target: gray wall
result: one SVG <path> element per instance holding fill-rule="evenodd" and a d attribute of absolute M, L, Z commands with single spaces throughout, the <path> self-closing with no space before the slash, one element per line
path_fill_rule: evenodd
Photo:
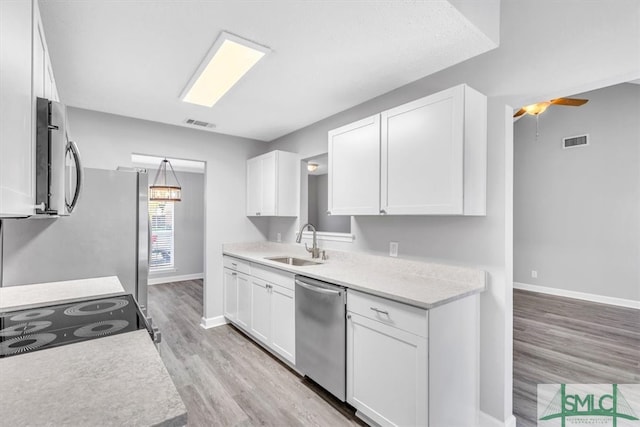
<path fill-rule="evenodd" d="M 515 154 L 514 215 L 514 281 L 555 288 L 640 301 L 640 85 L 626 83 L 574 96 L 589 99 L 588 103 L 578 108 L 552 106 L 540 117 L 539 136 L 536 141 L 535 118 L 528 116 L 517 121 L 514 127 Z M 590 146 L 562 150 L 561 138 L 586 133 L 590 134 Z M 537 270 L 538 278 L 532 278 L 530 270 Z"/>
<path fill-rule="evenodd" d="M 197 160 L 206 162 L 205 184 L 205 255 L 204 318 L 222 318 L 222 244 L 228 242 L 240 242 L 265 240 L 268 230 L 268 218 L 249 219 L 246 215 L 246 160 L 265 151 L 266 144 L 258 141 L 115 115 L 76 108 L 68 108 L 71 135 L 78 144 L 86 167 L 114 169 L 118 166 L 132 166 L 131 153 L 165 157 Z"/>
<path fill-rule="evenodd" d="M 316 226 L 318 231 L 345 233 L 350 233 L 350 216 L 344 216 L 328 215 L 328 174 L 320 175 L 309 175 L 308 180 L 309 214 L 308 221 Z"/>
<path fill-rule="evenodd" d="M 176 175 L 182 187 L 182 200 L 174 205 L 174 271 L 150 273 L 150 279 L 197 274 L 203 274 L 204 268 L 204 174 L 177 171 Z M 155 171 L 150 171 L 151 181 Z"/>
<path fill-rule="evenodd" d="M 318 189 L 318 181 L 317 176 L 313 175 L 309 175 L 307 180 L 308 182 L 308 222 L 317 226 L 319 224 L 318 219 L 318 202 L 319 198 Z"/>

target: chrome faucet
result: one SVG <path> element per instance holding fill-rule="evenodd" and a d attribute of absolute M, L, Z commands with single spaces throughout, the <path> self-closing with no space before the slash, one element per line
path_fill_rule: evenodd
<path fill-rule="evenodd" d="M 314 225 L 309 222 L 301 227 L 296 240 L 296 244 L 301 242 L 302 234 L 305 228 L 309 228 L 313 234 L 312 244 L 312 248 L 308 248 L 305 242 L 305 249 L 312 254 L 312 258 L 320 258 L 320 250 L 317 245 L 316 233 L 316 229 Z"/>

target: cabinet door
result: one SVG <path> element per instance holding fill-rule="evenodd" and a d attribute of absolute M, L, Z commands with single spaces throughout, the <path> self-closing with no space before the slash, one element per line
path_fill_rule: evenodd
<path fill-rule="evenodd" d="M 229 321 L 235 322 L 237 318 L 238 306 L 238 290 L 237 273 L 229 269 L 225 268 L 223 271 L 223 314 Z"/>
<path fill-rule="evenodd" d="M 46 49 L 46 44 L 42 27 L 38 19 L 35 19 L 36 25 L 34 29 L 33 52 L 33 87 L 34 97 L 38 97 L 50 99 L 47 95 L 45 82 L 46 56 L 47 58 Z"/>
<path fill-rule="evenodd" d="M 252 296 L 251 307 L 251 332 L 253 336 L 267 344 L 269 343 L 271 310 L 270 307 L 270 286 L 265 281 L 255 278 L 251 278 L 251 292 Z"/>
<path fill-rule="evenodd" d="M 271 347 L 283 357 L 295 364 L 295 312 L 294 291 L 277 285 L 272 285 L 271 296 Z"/>
<path fill-rule="evenodd" d="M 463 214 L 463 175 L 464 161 L 463 157 L 464 117 L 464 88 L 459 86 L 381 113 L 381 207 L 387 214 Z"/>
<path fill-rule="evenodd" d="M 261 183 L 262 201 L 260 211 L 262 215 L 267 215 L 272 216 L 277 215 L 277 156 L 275 152 L 271 152 L 260 157 L 261 167 Z"/>
<path fill-rule="evenodd" d="M 250 330 L 251 324 L 251 282 L 250 277 L 244 274 L 238 273 L 237 277 L 238 301 L 237 324 L 247 330 Z"/>
<path fill-rule="evenodd" d="M 427 372 L 427 340 L 423 338 L 350 312 L 347 318 L 347 401 L 368 417 L 383 426 L 427 426 L 427 387 L 428 383 Z"/>
<path fill-rule="evenodd" d="M 329 132 L 328 137 L 329 168 L 328 177 L 328 209 L 331 214 L 342 215 L 371 214 L 380 214 L 380 116 L 376 115 Z"/>
<path fill-rule="evenodd" d="M 55 81 L 51 64 L 50 59 L 48 55 L 45 56 L 44 81 L 44 97 L 50 100 L 54 101 L 58 101 L 57 96 L 57 90 L 55 86 Z"/>
<path fill-rule="evenodd" d="M 0 56 L 2 60 L 2 70 L 0 74 L 0 115 L 2 122 L 0 129 L 0 216 L 26 216 L 34 213 L 35 193 L 34 175 L 35 151 L 33 136 L 33 123 L 34 105 L 32 91 L 32 39 L 33 35 L 32 24 L 33 7 L 31 1 L 0 1 Z"/>
<path fill-rule="evenodd" d="M 247 160 L 247 192 L 246 190 L 247 198 L 246 202 L 247 204 L 247 216 L 256 216 L 261 214 L 262 204 L 262 167 L 260 158 L 255 158 Z"/>

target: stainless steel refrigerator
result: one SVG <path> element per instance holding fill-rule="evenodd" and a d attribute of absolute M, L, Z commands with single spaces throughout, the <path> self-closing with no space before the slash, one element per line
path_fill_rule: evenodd
<path fill-rule="evenodd" d="M 84 168 L 84 186 L 81 197 L 73 214 L 69 217 L 13 219 L 3 221 L 3 271 L 2 286 L 9 286 L 106 276 L 117 276 L 127 292 L 133 294 L 140 305 L 146 308 L 147 299 L 149 244 L 148 187 L 148 173 L 134 170 L 107 170 Z"/>

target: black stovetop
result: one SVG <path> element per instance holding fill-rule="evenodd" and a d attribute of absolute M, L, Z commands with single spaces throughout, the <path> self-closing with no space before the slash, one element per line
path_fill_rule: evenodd
<path fill-rule="evenodd" d="M 132 331 L 146 328 L 153 335 L 131 294 L 100 298 L 39 307 L 0 313 L 0 358 L 26 353 Z"/>

